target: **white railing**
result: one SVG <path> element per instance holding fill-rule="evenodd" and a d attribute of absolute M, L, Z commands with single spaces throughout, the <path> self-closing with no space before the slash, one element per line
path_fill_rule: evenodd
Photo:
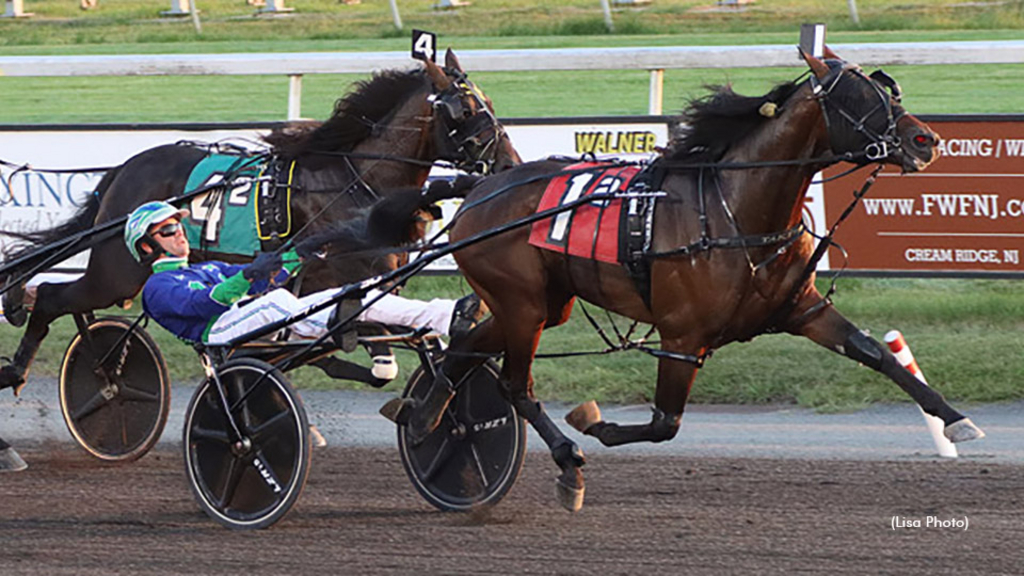
<path fill-rule="evenodd" d="M 379 70 L 412 66 L 409 52 L 348 53 L 175 54 L 155 55 L 60 56 L 28 56 L 0 57 L 0 76 L 152 76 L 175 75 L 286 75 L 290 77 L 288 116 L 292 120 L 300 115 L 301 77 L 308 74 L 368 73 Z M 663 75 L 666 69 L 699 68 L 783 67 L 800 65 L 795 45 L 756 45 L 752 46 L 702 46 L 494 50 L 468 50 L 459 52 L 459 60 L 468 71 L 530 71 L 644 69 L 651 73 L 649 104 L 650 114 L 661 114 Z M 1019 64 L 1024 62 L 1024 40 L 1003 41 L 841 44 L 831 46 L 840 56 L 864 66 L 909 65 Z"/>

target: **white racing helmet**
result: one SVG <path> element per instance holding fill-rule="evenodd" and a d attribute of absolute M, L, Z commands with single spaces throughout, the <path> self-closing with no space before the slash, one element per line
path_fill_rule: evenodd
<path fill-rule="evenodd" d="M 135 260 L 141 262 L 142 258 L 138 245 L 139 241 L 148 234 L 149 228 L 153 225 L 175 216 L 180 220 L 190 214 L 188 210 L 175 208 L 172 204 L 162 201 L 153 201 L 144 204 L 135 209 L 128 217 L 124 231 L 124 241 Z"/>

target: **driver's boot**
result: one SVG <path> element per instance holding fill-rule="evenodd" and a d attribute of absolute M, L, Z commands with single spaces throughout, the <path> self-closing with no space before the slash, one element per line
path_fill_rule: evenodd
<path fill-rule="evenodd" d="M 356 315 L 362 306 L 361 300 L 357 298 L 345 298 L 338 303 L 329 316 L 328 327 L 331 332 L 331 339 L 342 351 L 349 353 L 355 350 L 358 344 L 358 335 L 356 327 Z"/>

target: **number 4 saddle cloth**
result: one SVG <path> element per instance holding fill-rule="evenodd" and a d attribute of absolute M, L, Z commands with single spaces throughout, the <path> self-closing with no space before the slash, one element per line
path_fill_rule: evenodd
<path fill-rule="evenodd" d="M 225 255 L 251 256 L 261 250 L 272 249 L 291 233 L 291 217 L 290 202 L 293 185 L 294 162 L 282 162 L 259 155 L 223 154 L 210 154 L 194 167 L 183 192 L 224 182 L 224 187 L 216 187 L 191 199 L 187 207 L 192 214 L 183 222 L 188 240 L 193 248 Z"/>
<path fill-rule="evenodd" d="M 647 237 L 654 198 L 626 195 L 641 170 L 640 166 L 587 162 L 582 162 L 564 167 L 565 174 L 551 180 L 537 208 L 537 212 L 553 209 L 595 194 L 618 193 L 624 197 L 596 200 L 556 214 L 532 224 L 529 243 L 540 248 L 559 252 L 578 257 L 610 263 L 629 263 L 642 253 L 649 241 Z"/>

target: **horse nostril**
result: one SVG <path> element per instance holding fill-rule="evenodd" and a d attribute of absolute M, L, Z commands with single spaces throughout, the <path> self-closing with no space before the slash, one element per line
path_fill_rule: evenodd
<path fill-rule="evenodd" d="M 924 147 L 930 145 L 932 140 L 929 136 L 922 134 L 917 134 L 913 139 L 914 143 L 920 147 Z"/>

